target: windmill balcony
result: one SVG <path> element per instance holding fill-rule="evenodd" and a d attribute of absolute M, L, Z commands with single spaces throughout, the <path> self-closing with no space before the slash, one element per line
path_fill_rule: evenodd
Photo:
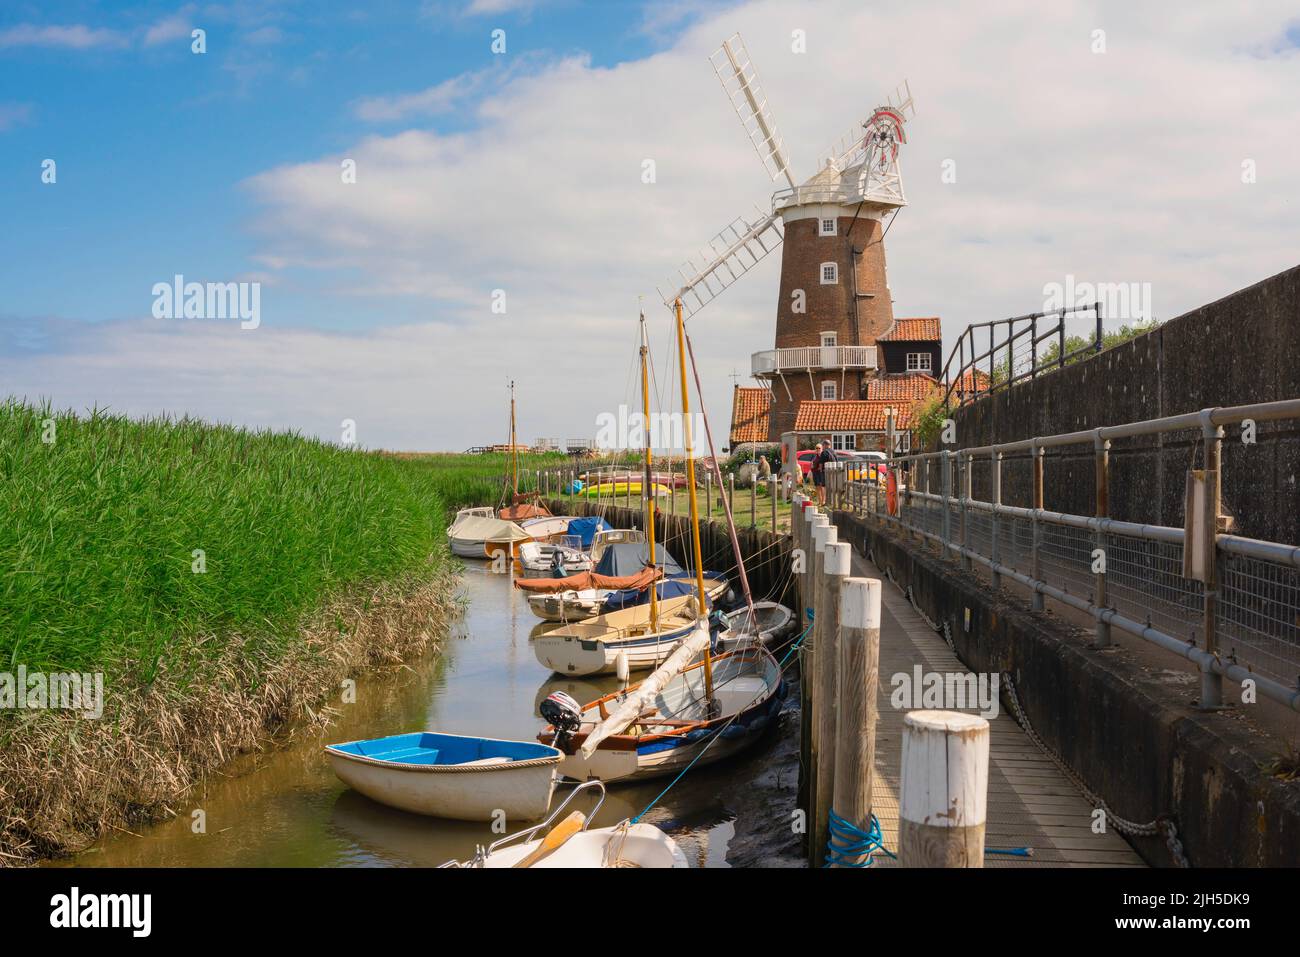
<path fill-rule="evenodd" d="M 877 367 L 877 348 L 873 346 L 811 346 L 806 347 L 781 348 L 753 353 L 751 359 L 751 374 L 756 377 L 820 370 L 871 370 Z"/>

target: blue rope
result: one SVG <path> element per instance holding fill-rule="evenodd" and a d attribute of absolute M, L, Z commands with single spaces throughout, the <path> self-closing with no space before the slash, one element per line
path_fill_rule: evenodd
<path fill-rule="evenodd" d="M 829 835 L 825 867 L 836 865 L 857 868 L 871 867 L 874 863 L 873 856 L 877 851 L 892 859 L 898 857 L 884 847 L 882 831 L 878 820 L 873 813 L 870 820 L 869 830 L 865 832 L 830 809 L 828 823 Z M 985 848 L 984 855 L 999 855 L 1026 858 L 1032 857 L 1032 849 L 1028 847 L 1012 848 Z M 865 858 L 858 863 L 855 858 Z"/>
<path fill-rule="evenodd" d="M 897 856 L 883 847 L 883 837 L 878 819 L 872 814 L 868 831 L 864 831 L 851 822 L 838 815 L 833 809 L 829 809 L 827 854 L 825 860 L 827 868 L 833 865 L 858 868 L 870 867 L 874 863 L 873 856 L 877 851 L 895 860 Z M 860 856 L 863 860 L 855 861 Z"/>

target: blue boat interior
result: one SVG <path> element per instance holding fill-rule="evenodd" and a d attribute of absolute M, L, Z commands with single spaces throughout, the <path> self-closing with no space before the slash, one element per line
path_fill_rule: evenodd
<path fill-rule="evenodd" d="M 503 758 L 511 762 L 556 756 L 554 749 L 540 743 L 469 737 L 423 732 L 416 732 L 329 746 L 334 750 L 386 762 L 415 765 L 455 765 L 495 758 Z"/>

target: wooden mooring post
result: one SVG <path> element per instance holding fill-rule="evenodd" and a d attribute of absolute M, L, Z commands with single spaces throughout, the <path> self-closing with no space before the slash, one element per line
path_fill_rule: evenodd
<path fill-rule="evenodd" d="M 826 555 L 828 546 L 837 543 L 837 531 L 825 514 L 818 513 L 812 522 L 810 560 L 812 570 L 809 588 L 814 615 L 812 631 L 804 645 L 806 668 L 801 670 L 801 685 L 807 687 L 810 706 L 808 729 L 810 741 L 808 767 L 809 797 L 808 803 L 809 835 L 808 845 L 810 866 L 819 866 L 824 849 L 818 845 L 818 813 L 817 790 L 819 777 L 823 772 L 819 767 L 822 761 L 821 744 L 817 731 L 824 718 L 824 710 L 831 704 L 818 694 L 817 679 L 819 662 L 827 648 L 829 616 L 825 604 Z"/>
<path fill-rule="evenodd" d="M 826 852 L 829 833 L 829 814 L 833 799 L 837 728 L 836 670 L 838 665 L 840 620 L 840 595 L 842 583 L 850 571 L 852 549 L 848 543 L 837 543 L 837 528 L 827 525 L 826 543 L 822 549 L 822 575 L 819 581 L 817 605 L 820 619 L 814 657 L 816 672 L 812 677 L 815 724 L 813 728 L 816 777 L 812 793 L 814 799 L 813 832 L 816 855 L 813 866 L 821 867 Z"/>
<path fill-rule="evenodd" d="M 839 613 L 839 635 L 836 674 L 837 725 L 835 743 L 834 781 L 832 806 L 837 815 L 862 833 L 869 833 L 872 816 L 872 794 L 877 714 L 876 704 L 881 616 L 881 582 L 875 579 L 845 578 L 840 586 Z M 833 866 L 859 866 L 866 858 L 865 854 L 839 855 Z"/>
<path fill-rule="evenodd" d="M 978 868 L 983 866 L 989 760 L 990 728 L 987 720 L 977 715 L 951 711 L 921 710 L 905 714 L 899 804 L 900 828 L 898 857 L 902 867 Z"/>

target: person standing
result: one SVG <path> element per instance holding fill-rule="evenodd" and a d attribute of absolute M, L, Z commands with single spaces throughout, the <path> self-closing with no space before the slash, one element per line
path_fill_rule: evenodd
<path fill-rule="evenodd" d="M 826 478 L 825 468 L 826 464 L 833 462 L 835 457 L 831 449 L 831 443 L 829 439 L 825 439 L 820 443 L 818 453 L 811 465 L 810 470 L 816 491 L 819 506 L 824 506 L 826 502 L 826 490 L 825 486 Z"/>

